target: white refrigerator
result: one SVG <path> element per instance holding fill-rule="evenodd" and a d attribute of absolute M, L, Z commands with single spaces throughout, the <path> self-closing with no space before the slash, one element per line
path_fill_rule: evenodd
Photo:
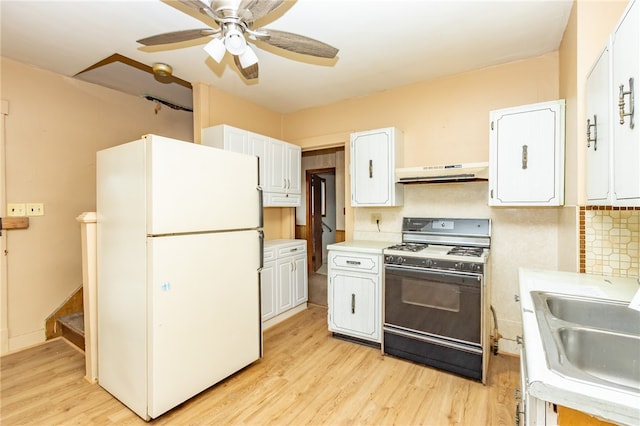
<path fill-rule="evenodd" d="M 98 341 L 98 383 L 146 421 L 155 418 L 260 358 L 262 354 L 259 271 L 262 264 L 262 198 L 258 183 L 258 161 L 255 157 L 153 135 L 146 135 L 142 139 L 97 152 L 97 199 Z"/>

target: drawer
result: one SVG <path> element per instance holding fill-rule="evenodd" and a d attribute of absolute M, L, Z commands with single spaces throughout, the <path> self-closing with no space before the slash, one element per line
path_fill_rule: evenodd
<path fill-rule="evenodd" d="M 329 268 L 345 269 L 355 271 L 375 273 L 380 273 L 380 268 L 381 256 L 375 255 L 362 254 L 339 252 L 329 252 Z"/>
<path fill-rule="evenodd" d="M 283 247 L 278 247 L 277 250 L 277 257 L 288 256 L 303 253 L 307 252 L 306 251 L 306 244 L 297 244 L 295 245 L 291 245 Z"/>
<path fill-rule="evenodd" d="M 263 261 L 265 262 L 269 261 L 274 260 L 276 256 L 276 252 L 275 248 L 265 248 L 263 252 Z"/>

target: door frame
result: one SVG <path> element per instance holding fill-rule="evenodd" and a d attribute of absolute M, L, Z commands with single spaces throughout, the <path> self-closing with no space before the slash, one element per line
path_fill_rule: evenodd
<path fill-rule="evenodd" d="M 335 175 L 336 167 L 331 167 L 316 169 L 307 169 L 305 174 L 306 196 L 306 230 L 307 252 L 307 260 L 308 272 L 309 274 L 313 272 L 312 253 L 313 255 L 313 230 L 311 229 L 312 219 L 312 213 L 311 178 L 312 175 L 317 175 L 331 173 Z"/>
<path fill-rule="evenodd" d="M 7 270 L 8 266 L 7 257 L 7 232 L 0 232 L 0 328 L 0 354 L 3 355 L 9 351 L 8 285 L 8 275 Z M 0 127 L 0 215 L 6 214 L 6 159 L 5 140 L 6 118 L 9 113 L 9 102 L 6 100 L 1 100 Z"/>

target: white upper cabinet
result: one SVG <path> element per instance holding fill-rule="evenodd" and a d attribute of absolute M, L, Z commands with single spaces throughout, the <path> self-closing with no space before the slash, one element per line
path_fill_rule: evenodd
<path fill-rule="evenodd" d="M 489 206 L 558 206 L 564 203 L 564 157 L 565 135 L 565 100 L 558 100 L 497 110 L 490 113 L 490 157 L 489 180 Z"/>
<path fill-rule="evenodd" d="M 611 165 L 612 157 L 611 133 L 612 129 L 611 122 L 612 103 L 611 90 L 611 57 L 609 44 L 607 45 L 600 55 L 588 76 L 586 86 L 586 134 L 577 140 L 586 145 L 586 189 L 587 203 L 591 205 L 607 205 L 612 203 L 612 169 Z"/>
<path fill-rule="evenodd" d="M 613 157 L 614 179 L 613 204 L 623 206 L 640 206 L 640 131 L 635 114 L 634 107 L 638 105 L 638 92 L 637 87 L 640 76 L 640 5 L 638 1 L 631 1 L 612 37 L 612 50 L 613 102 L 616 107 L 613 116 Z"/>
<path fill-rule="evenodd" d="M 271 193 L 276 194 L 284 194 L 278 196 L 283 204 L 289 204 L 299 206 L 301 195 L 301 147 L 273 139 L 269 139 L 269 151 L 271 158 L 271 170 L 267 183 L 266 190 Z"/>
<path fill-rule="evenodd" d="M 351 134 L 350 148 L 351 152 L 351 205 L 359 207 L 364 206 L 399 206 L 403 204 L 403 185 L 395 183 L 395 168 L 402 166 L 403 156 L 403 133 L 397 128 L 384 128 Z"/>
<path fill-rule="evenodd" d="M 257 156 L 259 160 L 260 175 L 260 184 L 263 190 L 264 207 L 297 207 L 301 205 L 301 147 L 227 125 L 217 125 L 202 130 L 202 144 L 218 148 Z"/>
<path fill-rule="evenodd" d="M 640 206 L 640 131 L 637 126 L 634 108 L 638 103 L 637 86 L 640 73 L 640 6 L 637 0 L 630 2 L 605 47 L 597 59 L 587 79 L 586 92 L 586 121 L 587 134 L 579 141 L 586 143 L 586 196 L 588 205 Z"/>

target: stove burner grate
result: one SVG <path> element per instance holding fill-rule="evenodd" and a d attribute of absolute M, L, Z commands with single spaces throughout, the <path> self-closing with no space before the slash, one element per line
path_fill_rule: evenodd
<path fill-rule="evenodd" d="M 483 248 L 479 247 L 472 247 L 456 246 L 450 250 L 447 254 L 450 255 L 466 256 L 479 257 L 483 254 Z"/>
<path fill-rule="evenodd" d="M 394 250 L 412 252 L 417 252 L 422 250 L 428 247 L 428 244 L 420 243 L 403 243 L 395 245 L 387 248 L 390 250 Z"/>

